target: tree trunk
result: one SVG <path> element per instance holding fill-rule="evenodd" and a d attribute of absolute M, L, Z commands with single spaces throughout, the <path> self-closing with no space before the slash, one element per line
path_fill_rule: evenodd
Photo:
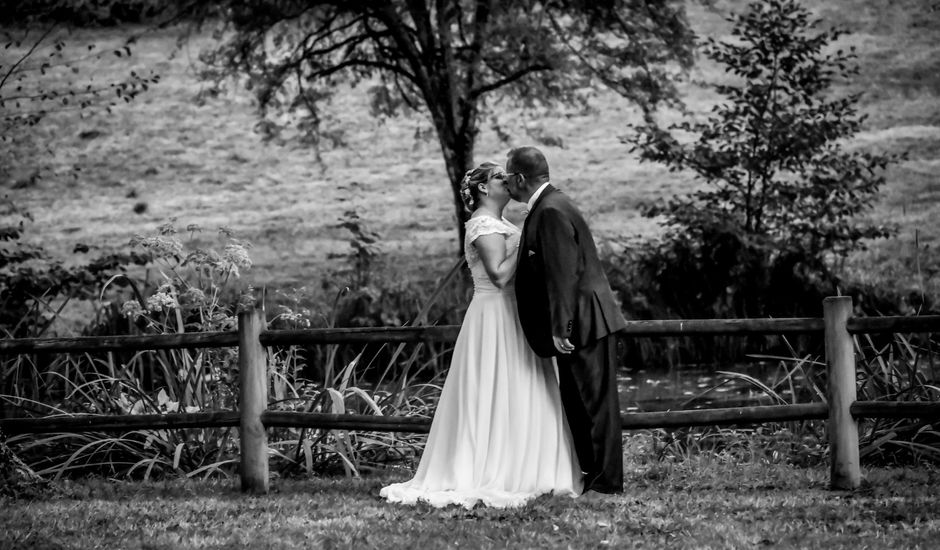
<path fill-rule="evenodd" d="M 450 132 L 442 132 L 439 129 L 438 133 L 451 186 L 453 204 L 458 233 L 457 251 L 459 256 L 463 254 L 463 245 L 465 234 L 464 222 L 466 221 L 468 214 L 465 210 L 460 194 L 460 185 L 465 173 L 473 167 L 474 142 L 473 137 L 455 136 Z"/>
<path fill-rule="evenodd" d="M 465 173 L 473 167 L 475 139 L 477 134 L 477 109 L 476 100 L 461 98 L 453 78 L 453 67 L 445 64 L 439 67 L 434 67 L 433 76 L 424 95 L 441 147 L 450 181 L 454 211 L 458 231 L 457 254 L 462 257 L 465 232 L 464 224 L 468 216 L 464 208 L 460 193 L 460 185 Z"/>

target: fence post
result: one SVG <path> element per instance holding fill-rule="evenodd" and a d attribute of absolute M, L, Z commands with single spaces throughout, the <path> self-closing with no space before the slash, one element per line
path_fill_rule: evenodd
<path fill-rule="evenodd" d="M 857 422 L 850 413 L 850 407 L 857 397 L 856 374 L 853 341 L 847 330 L 846 323 L 852 313 L 852 299 L 848 297 L 826 297 L 824 301 L 825 344 L 828 378 L 827 394 L 829 415 L 827 427 L 829 436 L 830 456 L 830 488 L 835 489 L 853 489 L 859 487 L 861 480 L 859 457 L 858 426 Z"/>
<path fill-rule="evenodd" d="M 240 423 L 239 428 L 241 459 L 240 470 L 242 491 L 257 494 L 267 493 L 269 488 L 269 472 L 266 433 L 261 417 L 267 406 L 267 369 L 265 352 L 260 342 L 260 334 L 265 325 L 264 312 L 259 308 L 249 308 L 238 313 L 239 357 L 239 375 L 240 379 L 239 400 Z"/>

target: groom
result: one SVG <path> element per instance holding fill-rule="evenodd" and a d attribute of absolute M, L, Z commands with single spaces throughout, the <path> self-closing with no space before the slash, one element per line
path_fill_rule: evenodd
<path fill-rule="evenodd" d="M 613 334 L 626 326 L 602 269 L 591 233 L 582 215 L 570 198 L 549 183 L 549 168 L 543 153 L 534 147 L 520 147 L 509 152 L 506 166 L 508 186 L 511 198 L 529 205 L 522 233 L 515 282 L 515 289 L 521 322 L 528 342 L 539 356 L 557 358 L 561 398 L 572 434 L 581 468 L 585 473 L 584 490 L 619 494 L 623 489 L 622 446 L 619 401 L 617 392 L 615 342 Z"/>

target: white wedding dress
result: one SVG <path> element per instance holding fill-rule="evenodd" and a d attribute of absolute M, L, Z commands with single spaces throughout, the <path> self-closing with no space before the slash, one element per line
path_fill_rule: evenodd
<path fill-rule="evenodd" d="M 417 471 L 411 480 L 383 487 L 379 495 L 393 502 L 411 504 L 422 501 L 438 507 L 456 504 L 471 508 L 477 503 L 500 508 L 520 506 L 535 496 L 547 493 L 577 497 L 582 491 L 581 475 L 569 427 L 563 413 L 556 374 L 551 360 L 539 358 L 527 344 L 519 320 L 513 286 L 500 290 L 490 280 L 473 243 L 479 235 L 498 233 L 506 237 L 508 253 L 516 253 L 521 230 L 504 219 L 481 216 L 469 220 L 466 225 L 465 253 L 474 284 L 474 293 L 456 341 L 452 360 Z"/>

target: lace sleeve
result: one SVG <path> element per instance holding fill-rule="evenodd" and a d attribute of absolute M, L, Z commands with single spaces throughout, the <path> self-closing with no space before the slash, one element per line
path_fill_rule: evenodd
<path fill-rule="evenodd" d="M 489 234 L 498 233 L 504 235 L 510 235 L 511 231 L 506 225 L 492 217 L 486 216 L 479 216 L 474 218 L 470 218 L 466 223 L 466 241 L 468 244 L 472 243 L 480 236 Z"/>

